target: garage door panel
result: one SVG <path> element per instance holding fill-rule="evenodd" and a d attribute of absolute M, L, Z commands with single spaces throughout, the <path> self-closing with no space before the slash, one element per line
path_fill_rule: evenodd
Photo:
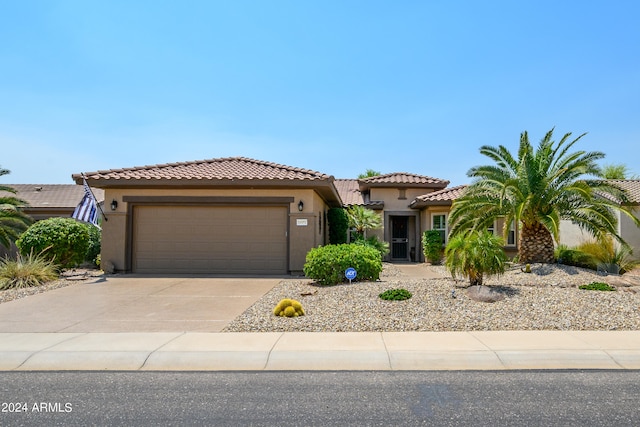
<path fill-rule="evenodd" d="M 132 251 L 133 271 L 141 273 L 220 273 L 283 274 L 287 272 L 287 239 L 286 234 L 288 213 L 286 207 L 258 207 L 152 206 L 136 206 L 134 212 L 133 243 Z"/>

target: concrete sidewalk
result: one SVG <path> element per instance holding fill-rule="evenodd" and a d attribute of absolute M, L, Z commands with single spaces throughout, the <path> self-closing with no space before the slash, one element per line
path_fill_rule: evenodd
<path fill-rule="evenodd" d="M 359 333 L 244 333 L 161 332 L 149 333 L 130 332 L 110 333 L 0 333 L 0 370 L 158 370 L 162 371 L 275 370 L 500 370 L 523 369 L 640 369 L 640 331 L 517 331 L 487 332 L 381 332 Z"/>

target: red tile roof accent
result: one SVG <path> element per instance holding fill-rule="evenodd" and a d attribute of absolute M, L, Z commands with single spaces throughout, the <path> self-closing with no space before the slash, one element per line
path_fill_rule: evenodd
<path fill-rule="evenodd" d="M 448 188 L 416 197 L 410 204 L 411 207 L 423 207 L 429 205 L 442 205 L 449 204 L 460 197 L 461 197 L 464 191 L 467 187 L 467 185 L 461 185 L 449 188 Z"/>
<path fill-rule="evenodd" d="M 362 205 L 365 203 L 362 194 L 359 189 L 358 181 L 355 179 L 337 179 L 333 182 L 342 200 L 343 205 L 347 206 L 358 205 Z"/>
<path fill-rule="evenodd" d="M 142 166 L 129 168 L 105 170 L 85 173 L 87 179 L 107 181 L 154 180 L 182 180 L 189 181 L 212 180 L 318 180 L 332 181 L 333 177 L 320 172 L 242 157 L 229 157 L 194 161 Z M 78 182 L 81 178 L 81 174 L 74 174 L 72 178 Z"/>
<path fill-rule="evenodd" d="M 449 181 L 431 177 L 403 172 L 397 172 L 366 178 L 358 180 L 360 184 L 360 189 L 371 187 L 376 187 L 395 186 L 399 185 L 406 186 L 438 188 L 442 188 L 449 184 Z"/>
<path fill-rule="evenodd" d="M 18 192 L 14 196 L 19 198 L 28 202 L 30 208 L 75 208 L 84 195 L 84 189 L 82 185 L 68 184 L 1 184 L 4 186 L 10 187 Z M 99 203 L 104 201 L 104 190 L 96 188 L 92 188 L 93 193 Z M 11 196 L 12 194 L 8 192 L 0 192 L 0 196 Z"/>

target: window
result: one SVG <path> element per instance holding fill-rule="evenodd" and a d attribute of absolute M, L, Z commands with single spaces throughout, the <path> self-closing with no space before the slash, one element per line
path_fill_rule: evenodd
<path fill-rule="evenodd" d="M 446 215 L 442 214 L 432 215 L 432 230 L 436 230 L 440 232 L 440 236 L 443 243 L 446 243 Z"/>
<path fill-rule="evenodd" d="M 512 221 L 510 225 L 509 230 L 507 237 L 507 246 L 515 246 L 516 244 L 516 240 L 515 225 L 513 221 Z"/>
<path fill-rule="evenodd" d="M 402 188 L 401 189 L 397 189 L 399 190 L 399 194 L 398 199 L 401 200 L 406 200 L 406 189 Z"/>
<path fill-rule="evenodd" d="M 488 228 L 487 226 L 487 230 L 490 234 L 495 235 L 496 224 L 494 221 Z"/>

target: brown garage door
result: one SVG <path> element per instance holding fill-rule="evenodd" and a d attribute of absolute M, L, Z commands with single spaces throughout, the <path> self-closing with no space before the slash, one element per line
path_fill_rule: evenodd
<path fill-rule="evenodd" d="M 283 207 L 266 206 L 262 207 L 246 206 L 241 207 L 179 206 L 136 206 L 134 210 L 132 255 L 133 271 L 137 273 L 178 273 L 259 274 L 287 274 L 287 209 Z"/>

